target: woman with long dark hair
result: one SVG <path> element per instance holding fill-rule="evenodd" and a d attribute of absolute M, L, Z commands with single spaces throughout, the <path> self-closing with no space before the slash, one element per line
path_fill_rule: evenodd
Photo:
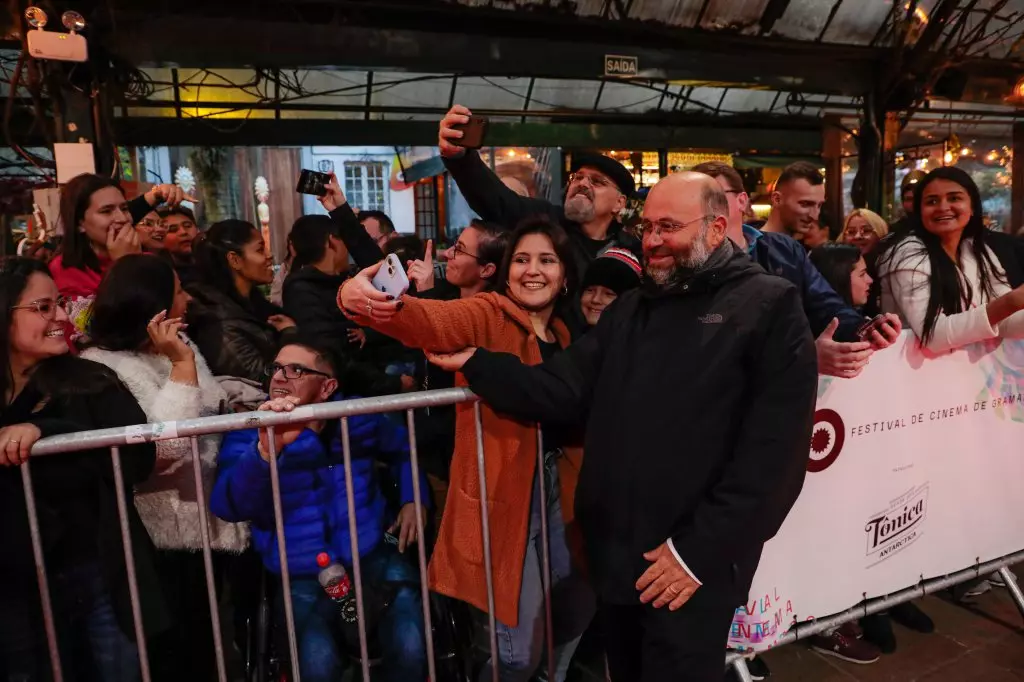
<path fill-rule="evenodd" d="M 194 300 L 187 318 L 192 336 L 214 374 L 243 378 L 262 384 L 266 379 L 266 373 L 286 335 L 294 332 L 295 322 L 284 311 L 267 300 L 260 288 L 273 283 L 272 259 L 260 231 L 252 223 L 233 219 L 219 222 L 210 227 L 195 251 L 197 281 L 186 288 Z"/>
<path fill-rule="evenodd" d="M 63 238 L 57 255 L 50 263 L 50 270 L 61 294 L 71 305 L 69 312 L 77 328 L 84 329 L 86 323 L 84 319 L 76 319 L 85 313 L 103 275 L 113 262 L 127 254 L 140 252 L 142 247 L 134 226 L 163 201 L 172 204 L 191 199 L 176 185 L 159 185 L 128 203 L 118 182 L 111 178 L 92 174 L 83 174 L 71 179 L 60 191 L 60 218 L 63 229 Z"/>
<path fill-rule="evenodd" d="M 487 501 L 489 505 L 500 660 L 493 662 L 505 682 L 529 679 L 539 668 L 543 653 L 544 593 L 542 586 L 539 485 L 546 486 L 554 604 L 555 679 L 562 681 L 580 636 L 593 615 L 594 597 L 569 555 L 575 486 L 582 454 L 573 436 L 546 425 L 542 429 L 544 473 L 537 466 L 537 426 L 498 415 L 484 404 L 482 409 L 484 449 L 487 455 Z M 526 363 L 537 364 L 557 353 L 570 342 L 569 332 L 559 315 L 559 308 L 570 305 L 577 281 L 572 250 L 564 230 L 545 217 L 524 221 L 512 235 L 500 272 L 501 292 L 489 292 L 458 300 L 436 301 L 407 296 L 390 302 L 370 282 L 380 265 L 368 268 L 342 286 L 337 303 L 350 317 L 411 347 L 449 353 L 472 345 L 514 354 Z M 431 589 L 487 610 L 487 597 L 480 520 L 481 496 L 477 468 L 477 444 L 472 405 L 456 407 L 456 437 L 447 502 L 429 572 Z M 456 385 L 466 385 L 463 375 L 457 374 Z M 491 680 L 489 666 L 480 679 Z"/>
<path fill-rule="evenodd" d="M 145 411 L 148 422 L 170 422 L 220 414 L 228 397 L 210 371 L 201 353 L 185 334 L 183 320 L 190 301 L 171 263 L 155 255 L 128 255 L 116 262 L 104 277 L 94 302 L 90 328 L 90 343 L 81 356 L 107 366 L 117 374 Z M 215 668 L 206 591 L 199 514 L 208 510 L 208 499 L 199 500 L 195 483 L 190 440 L 182 439 L 161 440 L 157 445 L 157 461 L 153 476 L 135 487 L 135 505 L 157 549 L 156 564 L 163 590 L 175 615 L 174 633 L 152 647 L 156 663 L 174 670 L 168 677 L 207 679 Z M 217 557 L 243 552 L 248 544 L 248 528 L 243 524 L 232 524 L 210 517 L 210 540 Z M 221 434 L 198 437 L 198 449 L 207 497 L 214 486 Z"/>
<path fill-rule="evenodd" d="M 63 335 L 67 317 L 60 304 L 57 286 L 44 265 L 31 259 L 15 258 L 0 262 L 0 341 L 4 351 L 0 372 L 0 548 L 0 679 L 41 680 L 50 677 L 21 475 L 17 468 L 27 460 L 32 445 L 41 437 L 57 433 L 146 423 L 146 415 L 115 374 L 102 365 L 71 356 Z M 32 463 L 34 489 L 65 680 L 135 681 L 140 675 L 118 516 L 114 475 L 108 449 L 42 457 Z M 130 499 L 127 508 L 146 636 L 164 630 L 168 618 L 152 566 L 153 548 Z M 125 488 L 129 490 L 148 478 L 154 467 L 155 449 L 151 443 L 126 446 L 121 452 Z"/>
<path fill-rule="evenodd" d="M 944 352 L 987 339 L 1024 337 L 1024 287 L 1024 272 L 1011 237 L 988 230 L 983 224 L 983 207 L 977 186 L 967 173 L 955 167 L 933 169 L 917 186 L 914 195 L 915 208 L 910 232 L 885 244 L 877 266 L 882 284 L 882 307 L 884 312 L 895 312 L 912 328 L 925 347 L 934 352 Z"/>
<path fill-rule="evenodd" d="M 856 245 L 831 243 L 818 247 L 810 252 L 809 258 L 825 279 L 847 304 L 856 309 L 862 309 L 868 302 L 870 289 L 873 282 L 861 251 Z"/>

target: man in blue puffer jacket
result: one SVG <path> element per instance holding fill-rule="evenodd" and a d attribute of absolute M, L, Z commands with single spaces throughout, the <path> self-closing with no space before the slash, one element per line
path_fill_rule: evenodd
<path fill-rule="evenodd" d="M 417 574 L 402 552 L 418 539 L 407 431 L 382 415 L 367 415 L 348 418 L 359 552 L 364 586 L 379 594 L 383 587 L 392 599 L 380 616 L 378 634 L 382 652 L 381 679 L 406 682 L 426 680 L 423 617 Z M 317 555 L 324 551 L 352 574 L 351 538 L 339 422 L 335 421 L 294 424 L 275 428 L 285 534 L 302 679 L 327 682 L 340 680 L 344 668 L 335 629 L 338 607 L 332 603 L 318 582 Z M 221 448 L 217 481 L 211 497 L 211 511 L 223 520 L 251 522 L 253 542 L 268 570 L 279 575 L 281 567 L 274 517 L 269 464 L 270 445 L 266 431 L 254 429 L 227 433 Z M 271 368 L 270 399 L 260 410 L 290 411 L 296 407 L 339 398 L 337 375 L 329 350 L 305 343 L 283 346 Z M 377 476 L 375 458 L 389 463 L 399 484 L 401 511 L 389 530 L 399 539 L 397 548 L 385 542 L 385 501 Z M 283 608 L 280 597 L 276 606 L 277 622 L 284 625 Z M 429 491 L 426 480 L 421 478 L 421 491 Z"/>

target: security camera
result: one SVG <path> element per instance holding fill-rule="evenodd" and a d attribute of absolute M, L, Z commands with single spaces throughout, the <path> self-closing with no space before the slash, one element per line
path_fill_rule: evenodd
<path fill-rule="evenodd" d="M 69 33 L 44 30 L 49 20 L 46 14 L 40 7 L 30 6 L 25 13 L 25 20 L 34 30 L 27 32 L 28 53 L 32 58 L 77 62 L 85 62 L 88 58 L 87 40 L 77 32 L 85 28 L 86 22 L 80 13 L 72 11 L 65 12 L 62 17 L 62 23 Z"/>

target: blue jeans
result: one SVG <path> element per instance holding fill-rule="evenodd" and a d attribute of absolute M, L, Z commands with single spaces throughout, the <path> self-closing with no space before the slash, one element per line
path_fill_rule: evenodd
<path fill-rule="evenodd" d="M 99 563 L 88 563 L 59 571 L 50 579 L 57 609 L 55 614 L 61 646 L 61 663 L 65 680 L 96 680 L 100 682 L 133 682 L 141 678 L 137 646 L 122 630 L 115 615 L 111 598 Z"/>
<path fill-rule="evenodd" d="M 572 565 L 562 514 L 557 460 L 552 452 L 545 456 L 545 486 L 549 532 L 554 661 L 555 682 L 563 682 L 580 639 L 596 613 L 596 597 L 586 580 Z M 540 477 L 535 475 L 534 486 L 518 614 L 519 625 L 513 628 L 498 622 L 496 629 L 499 659 L 498 663 L 500 682 L 526 682 L 536 673 L 547 680 L 547 666 L 543 664 L 547 652 L 545 630 L 546 619 L 542 555 L 543 549 L 541 532 Z M 492 677 L 490 661 L 482 670 L 479 678 L 481 682 L 490 682 Z"/>
<path fill-rule="evenodd" d="M 390 545 L 382 545 L 361 560 L 362 577 L 366 585 L 394 582 L 402 583 L 381 618 L 376 632 L 367 632 L 369 642 L 378 641 L 382 661 L 379 670 L 373 672 L 373 679 L 388 682 L 421 682 L 426 680 L 425 632 L 417 573 L 407 559 Z M 358 651 L 358 642 L 339 642 L 336 626 L 338 607 L 329 599 L 316 578 L 305 577 L 292 579 L 292 597 L 301 676 L 305 682 L 338 682 L 345 667 L 343 649 Z M 279 627 L 284 628 L 283 600 L 277 599 L 277 620 Z"/>

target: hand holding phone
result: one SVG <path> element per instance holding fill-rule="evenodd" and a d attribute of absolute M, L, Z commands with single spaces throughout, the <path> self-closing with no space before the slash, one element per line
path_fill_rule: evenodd
<path fill-rule="evenodd" d="M 397 299 L 408 291 L 410 284 L 408 277 L 396 254 L 391 253 L 386 257 L 379 270 L 372 280 L 374 288 Z"/>
<path fill-rule="evenodd" d="M 857 329 L 857 337 L 862 340 L 870 340 L 870 337 L 873 331 L 878 331 L 882 324 L 886 322 L 886 315 L 880 314 L 866 322 Z"/>
<path fill-rule="evenodd" d="M 331 175 L 306 169 L 302 169 L 296 187 L 296 192 L 317 196 L 324 196 L 327 192 L 327 186 L 331 181 Z"/>
<path fill-rule="evenodd" d="M 470 149 L 474 150 L 479 149 L 483 146 L 486 134 L 489 124 L 489 119 L 481 116 L 470 116 L 468 122 L 464 124 L 457 124 L 450 127 L 454 130 L 461 131 L 464 135 L 456 140 L 452 140 L 455 144 L 465 149 Z"/>

